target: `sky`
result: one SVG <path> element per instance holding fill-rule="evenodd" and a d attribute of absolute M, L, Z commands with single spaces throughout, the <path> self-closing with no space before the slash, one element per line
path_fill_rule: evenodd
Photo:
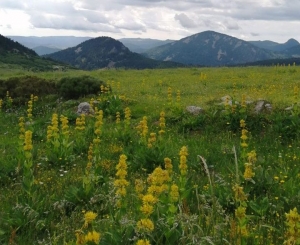
<path fill-rule="evenodd" d="M 300 42 L 300 0 L 184 0 L 180 1 L 172 0 L 0 0 L 0 34 L 6 36 L 78 36 L 91 37 L 108 36 L 116 39 L 125 38 L 148 38 L 164 40 L 168 39 L 177 40 L 201 32 L 209 30 L 218 32 L 248 41 L 253 40 L 271 40 L 282 44 L 292 37 Z"/>

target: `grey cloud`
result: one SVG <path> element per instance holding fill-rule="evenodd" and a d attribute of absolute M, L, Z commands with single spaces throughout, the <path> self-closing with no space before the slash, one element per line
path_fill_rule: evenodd
<path fill-rule="evenodd" d="M 103 10 L 110 11 L 114 10 L 115 11 L 119 11 L 123 9 L 126 5 L 123 4 L 113 0 L 103 0 L 99 1 L 91 0 L 77 0 L 76 2 L 76 6 L 86 10 Z"/>
<path fill-rule="evenodd" d="M 97 23 L 93 24 L 80 17 L 76 18 L 55 17 L 51 16 L 52 17 L 46 17 L 43 15 L 35 15 L 31 17 L 31 22 L 34 26 L 36 28 L 51 28 L 55 29 L 74 30 L 88 31 L 99 32 L 101 31 L 106 32 L 118 33 L 121 32 L 117 29 L 111 26 L 99 23 Z"/>
<path fill-rule="evenodd" d="M 15 9 L 21 9 L 25 8 L 25 6 L 23 2 L 24 1 L 19 1 L 5 0 L 1 0 L 0 3 L 0 8 Z"/>
<path fill-rule="evenodd" d="M 223 23 L 225 25 L 226 29 L 231 30 L 239 30 L 240 28 L 238 24 L 237 23 L 237 22 L 225 20 Z"/>
<path fill-rule="evenodd" d="M 287 20 L 292 20 L 299 21 L 300 17 L 300 11 L 299 13 L 300 5 L 300 1 L 296 0 L 286 1 L 273 0 L 267 5 L 263 5 L 257 1 L 252 1 L 247 4 L 243 4 L 242 2 L 237 1 L 236 4 L 235 9 L 232 9 L 232 17 L 239 19 L 246 20 L 272 20 L 276 21 Z"/>
<path fill-rule="evenodd" d="M 137 31 L 146 32 L 146 29 L 142 24 L 132 21 L 128 22 L 126 22 L 116 23 L 114 26 L 121 29 L 132 30 Z"/>
<path fill-rule="evenodd" d="M 186 14 L 182 13 L 180 14 L 176 14 L 174 17 L 174 19 L 179 21 L 182 26 L 188 28 L 193 28 L 197 26 L 195 22 L 193 21 L 195 20 L 190 19 Z"/>
<path fill-rule="evenodd" d="M 251 32 L 251 34 L 250 32 L 251 36 L 256 36 L 254 37 L 261 35 L 258 33 Z"/>
<path fill-rule="evenodd" d="M 77 15 L 78 11 L 76 10 L 72 4 L 65 2 L 55 2 L 54 4 L 53 0 L 46 0 L 42 1 L 39 1 L 29 2 L 25 5 L 27 5 L 25 11 L 30 14 L 33 12 L 45 13 L 50 14 L 66 16 L 67 15 Z"/>
<path fill-rule="evenodd" d="M 86 10 L 82 10 L 78 12 L 83 15 L 89 22 L 94 23 L 109 23 L 109 20 L 104 14 L 99 11 L 92 11 Z"/>

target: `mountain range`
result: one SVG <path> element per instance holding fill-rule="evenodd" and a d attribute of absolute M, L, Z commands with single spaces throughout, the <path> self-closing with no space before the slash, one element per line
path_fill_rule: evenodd
<path fill-rule="evenodd" d="M 137 53 L 132 52 L 119 41 L 109 37 L 98 37 L 86 41 L 74 47 L 63 50 L 50 54 L 45 56 L 71 65 L 77 68 L 87 70 L 92 70 L 102 68 L 131 68 L 135 69 L 152 68 L 161 68 L 182 67 L 186 66 L 182 64 L 170 61 L 159 61 L 145 57 Z"/>
<path fill-rule="evenodd" d="M 19 37 L 18 41 L 31 42 L 30 46 L 39 45 L 32 48 L 42 55 L 47 54 L 43 57 L 49 57 L 54 60 L 67 63 L 80 69 L 95 69 L 109 67 L 138 68 L 176 67 L 189 65 L 198 66 L 226 66 L 248 64 L 265 60 L 280 60 L 284 64 L 284 59 L 291 58 L 300 58 L 300 45 L 298 41 L 294 39 L 290 39 L 285 43 L 278 43 L 271 41 L 246 41 L 224 34 L 212 31 L 207 31 L 195 34 L 179 40 L 164 40 L 133 38 L 125 38 L 118 40 L 108 37 L 89 38 L 87 37 L 47 37 L 40 38 L 30 37 Z M 76 45 L 64 49 L 63 47 L 74 44 Z M 41 45 L 46 43 L 48 46 Z"/>
<path fill-rule="evenodd" d="M 289 52 L 289 48 L 285 49 L 281 52 L 259 47 L 249 42 L 230 36 L 212 31 L 205 31 L 162 46 L 156 47 L 145 52 L 144 55 L 152 59 L 173 61 L 187 64 L 205 66 L 216 66 L 233 65 L 272 59 L 284 58 L 288 58 L 298 54 L 298 53 Z M 300 45 L 299 43 L 294 42 L 294 46 L 290 45 L 291 49 Z"/>
<path fill-rule="evenodd" d="M 291 48 L 296 46 L 299 45 L 299 42 L 296 40 L 292 38 L 286 42 L 282 44 L 271 41 L 266 40 L 264 41 L 248 41 L 255 46 L 269 50 L 275 51 L 279 52 L 284 51 Z"/>

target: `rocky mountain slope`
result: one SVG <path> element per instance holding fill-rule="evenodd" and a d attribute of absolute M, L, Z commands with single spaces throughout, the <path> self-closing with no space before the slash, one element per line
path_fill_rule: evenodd
<path fill-rule="evenodd" d="M 248 42 L 223 34 L 212 31 L 206 31 L 182 39 L 178 41 L 151 49 L 144 53 L 145 56 L 151 58 L 159 60 L 181 62 L 179 63 L 205 66 L 222 66 L 238 64 L 276 58 L 285 58 L 284 54 L 279 53 L 259 48 Z"/>

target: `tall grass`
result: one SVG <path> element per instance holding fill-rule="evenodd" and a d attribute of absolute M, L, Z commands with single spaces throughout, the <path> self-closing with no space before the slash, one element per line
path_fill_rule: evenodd
<path fill-rule="evenodd" d="M 2 98 L 0 140 L 1 163 L 0 182 L 0 244 L 7 244 L 284 244 L 298 244 L 300 239 L 298 228 L 300 220 L 297 210 L 299 203 L 299 127 L 298 90 L 300 79 L 299 67 L 292 66 L 278 67 L 221 68 L 198 68 L 151 70 L 112 70 L 35 73 L 35 75 L 55 81 L 66 76 L 90 75 L 105 81 L 113 90 L 89 96 L 75 101 L 62 101 L 50 96 L 33 101 L 34 94 L 24 106 L 17 107 L 7 102 L 8 98 Z M 76 105 L 82 101 L 91 102 L 96 114 L 84 116 L 76 115 Z M 272 112 L 253 113 L 254 102 L 260 99 L 268 100 L 272 106 Z M 199 115 L 192 115 L 184 109 L 190 105 L 198 106 L 204 109 Z M 1 79 L 29 73 L 24 71 L 3 72 Z M 221 96 L 230 95 L 234 103 L 221 103 Z"/>

